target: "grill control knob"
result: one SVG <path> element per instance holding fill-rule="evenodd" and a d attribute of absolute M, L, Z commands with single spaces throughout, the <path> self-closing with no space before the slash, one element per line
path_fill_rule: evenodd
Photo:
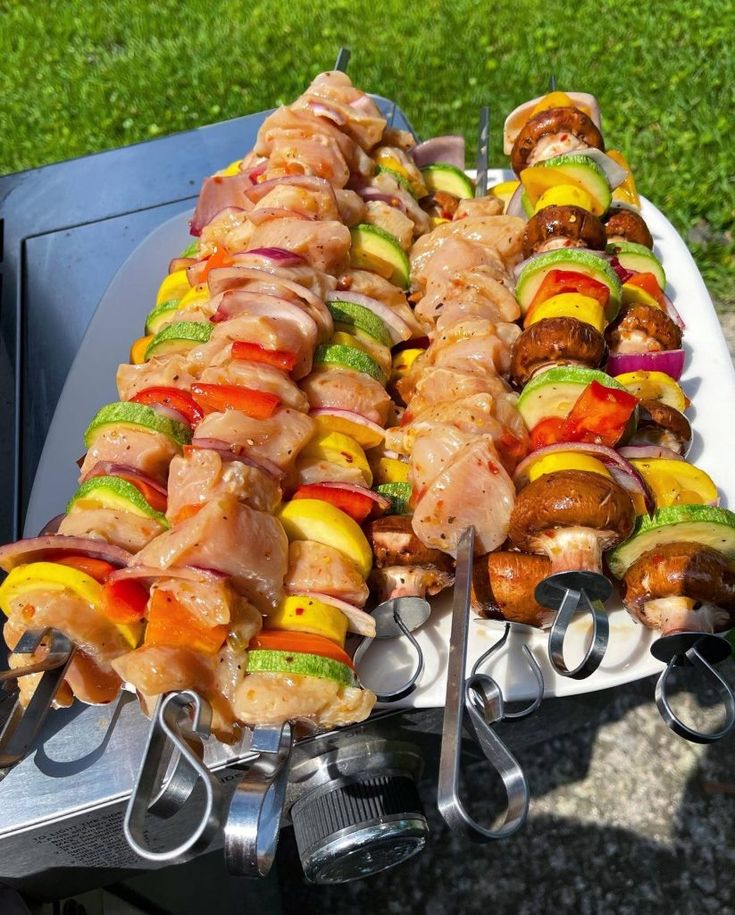
<path fill-rule="evenodd" d="M 354 775 L 331 781 L 304 795 L 292 808 L 291 815 L 302 865 L 307 879 L 315 883 L 340 883 L 368 876 L 399 864 L 422 850 L 428 835 L 428 828 L 414 779 L 409 773 L 392 771 L 382 773 L 378 770 L 365 772 L 364 776 Z"/>

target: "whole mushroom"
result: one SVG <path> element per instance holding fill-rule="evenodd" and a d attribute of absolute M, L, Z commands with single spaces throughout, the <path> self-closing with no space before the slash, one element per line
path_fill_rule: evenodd
<path fill-rule="evenodd" d="M 379 601 L 405 596 L 423 597 L 436 594 L 453 583 L 454 578 L 452 558 L 439 550 L 426 547 L 412 530 L 411 517 L 407 515 L 391 515 L 376 519 L 368 524 L 366 530 L 374 554 L 374 566 L 370 582 L 377 589 Z"/>
<path fill-rule="evenodd" d="M 680 349 L 682 340 L 682 332 L 675 322 L 660 308 L 638 303 L 623 307 L 615 320 L 607 328 L 605 334 L 607 344 L 613 353 L 630 353 L 653 352 Z"/>
<path fill-rule="evenodd" d="M 596 148 L 604 151 L 604 142 L 601 132 L 592 120 L 579 109 L 571 107 L 545 109 L 529 119 L 516 137 L 511 154 L 512 169 L 519 174 L 526 168 L 543 159 L 580 149 Z"/>
<path fill-rule="evenodd" d="M 581 207 L 570 205 L 552 205 L 543 208 L 530 218 L 523 235 L 523 257 L 528 258 L 537 253 L 561 247 L 582 247 L 602 251 L 606 249 L 607 239 L 604 226 L 598 217 Z"/>
<path fill-rule="evenodd" d="M 548 365 L 572 364 L 595 368 L 600 366 L 607 360 L 608 350 L 604 338 L 592 325 L 571 317 L 558 317 L 544 319 L 530 325 L 515 341 L 512 349 L 510 375 L 512 382 L 519 387 L 524 386 L 535 372 Z"/>
<path fill-rule="evenodd" d="M 638 406 L 639 410 L 637 427 L 628 444 L 633 445 L 652 445 L 667 448 L 681 455 L 685 455 L 689 449 L 692 439 L 692 430 L 689 421 L 685 415 L 675 408 L 656 400 L 641 400 Z"/>
<path fill-rule="evenodd" d="M 653 249 L 653 239 L 645 221 L 638 213 L 623 207 L 612 207 L 603 219 L 607 240 L 611 242 L 624 240 L 640 244 L 650 249 Z"/>
<path fill-rule="evenodd" d="M 602 552 L 630 537 L 635 524 L 635 510 L 631 498 L 625 490 L 611 479 L 590 471 L 564 470 L 541 476 L 522 489 L 517 497 L 510 520 L 509 539 L 520 550 L 547 555 L 550 561 L 549 575 L 570 571 L 587 571 L 602 574 Z"/>
<path fill-rule="evenodd" d="M 481 617 L 503 619 L 541 628 L 550 624 L 553 614 L 550 610 L 537 602 L 535 596 L 536 586 L 550 574 L 550 561 L 546 556 L 510 551 L 496 551 L 479 558 L 474 565 L 472 594 L 473 608 Z"/>
<path fill-rule="evenodd" d="M 626 571 L 621 587 L 624 606 L 633 616 L 649 628 L 658 629 L 664 636 L 680 632 L 700 632 L 715 633 L 729 629 L 735 622 L 735 562 L 714 549 L 696 543 L 681 542 L 660 545 L 640 556 Z"/>

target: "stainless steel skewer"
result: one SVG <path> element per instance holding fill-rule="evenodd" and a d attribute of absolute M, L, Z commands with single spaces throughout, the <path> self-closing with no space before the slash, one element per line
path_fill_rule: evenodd
<path fill-rule="evenodd" d="M 334 68 L 334 70 L 346 72 L 351 56 L 351 50 L 347 47 L 344 46 L 339 49 Z"/>
<path fill-rule="evenodd" d="M 722 662 L 732 654 L 732 648 L 725 639 L 713 634 L 697 632 L 682 632 L 661 637 L 651 645 L 651 653 L 659 660 L 668 664 L 656 683 L 655 699 L 660 715 L 668 727 L 679 736 L 691 742 L 703 744 L 716 742 L 729 733 L 735 724 L 735 696 L 731 687 L 712 665 Z M 717 731 L 699 731 L 690 727 L 677 716 L 670 703 L 669 694 L 670 681 L 675 667 L 693 666 L 717 691 L 725 709 L 725 723 Z"/>
<path fill-rule="evenodd" d="M 484 197 L 487 193 L 488 181 L 489 155 L 489 135 L 490 113 L 489 106 L 480 107 L 478 138 L 475 193 L 476 198 Z"/>
<path fill-rule="evenodd" d="M 41 678 L 25 710 L 16 702 L 0 733 L 0 770 L 12 767 L 22 760 L 31 749 L 62 683 L 74 653 L 74 645 L 65 635 L 53 628 L 41 630 L 26 630 L 13 651 L 15 655 L 31 655 L 35 653 L 43 641 L 47 642 L 47 653 L 43 660 L 23 667 L 0 672 L 0 683 L 7 683 L 25 676 L 41 673 Z"/>
<path fill-rule="evenodd" d="M 548 92 L 555 92 L 557 88 L 557 81 L 555 73 L 552 73 L 549 78 L 549 87 Z"/>
<path fill-rule="evenodd" d="M 488 675 L 474 672 L 466 679 L 467 641 L 469 628 L 474 546 L 474 528 L 470 527 L 463 532 L 457 548 L 456 572 L 447 676 L 447 689 L 442 734 L 437 802 L 440 813 L 450 828 L 477 842 L 485 842 L 511 836 L 523 826 L 528 813 L 529 788 L 520 764 L 491 727 L 505 716 L 503 694 L 496 682 Z M 495 831 L 476 822 L 467 811 L 459 795 L 463 723 L 465 714 L 485 756 L 501 777 L 506 791 L 508 803 L 503 824 Z"/>

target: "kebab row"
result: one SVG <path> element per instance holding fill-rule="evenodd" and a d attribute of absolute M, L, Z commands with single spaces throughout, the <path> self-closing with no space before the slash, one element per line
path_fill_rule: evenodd
<path fill-rule="evenodd" d="M 191 225 L 197 240 L 173 262 L 146 322 L 146 335 L 132 346 L 131 363 L 118 370 L 120 401 L 102 408 L 87 429 L 80 485 L 55 533 L 5 548 L 1 560 L 10 574 L 1 588 L 7 640 L 11 648 L 27 626 L 52 625 L 65 631 L 78 647 L 64 700 L 110 701 L 125 679 L 148 701 L 167 691 L 195 688 L 212 703 L 216 734 L 231 739 L 237 722 L 273 723 L 304 715 L 325 726 L 363 719 L 373 706 L 374 694 L 360 688 L 344 645 L 347 630 L 370 636 L 375 624 L 363 611 L 372 556 L 358 522 L 387 508 L 387 498 L 371 490 L 372 472 L 364 451 L 380 443 L 392 404 L 384 389 L 390 373 L 390 348 L 419 330 L 400 288 L 409 281 L 406 250 L 431 219 L 413 195 L 428 197 L 421 173 L 409 153 L 413 139 L 386 128 L 378 109 L 340 73 L 321 74 L 294 105 L 277 111 L 264 122 L 253 153 L 205 181 Z"/>
<path fill-rule="evenodd" d="M 505 121 L 505 147 L 519 180 L 495 188 L 509 211 L 528 218 L 523 235 L 523 261 L 516 269 L 516 294 L 525 328 L 513 345 L 510 376 L 519 393 L 518 408 L 529 430 L 531 453 L 514 471 L 518 494 L 508 528 L 510 550 L 491 553 L 475 575 L 479 611 L 541 626 L 549 614 L 535 598 L 537 584 L 558 571 L 602 571 L 604 553 L 610 573 L 620 580 L 624 605 L 635 618 L 665 635 L 677 632 L 719 632 L 731 627 L 735 610 L 735 514 L 718 507 L 717 487 L 705 472 L 684 460 L 693 434 L 684 412 L 690 404 L 677 382 L 683 369 L 682 323 L 666 293 L 665 270 L 653 252 L 653 238 L 639 211 L 640 202 L 628 164 L 616 150 L 605 154 L 596 101 L 585 94 L 555 92 L 520 107 Z"/>

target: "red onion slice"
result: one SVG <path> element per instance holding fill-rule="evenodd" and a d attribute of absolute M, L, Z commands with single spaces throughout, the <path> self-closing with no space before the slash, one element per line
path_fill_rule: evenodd
<path fill-rule="evenodd" d="M 506 206 L 505 211 L 505 215 L 518 217 L 528 221 L 528 216 L 524 208 L 522 199 L 524 190 L 524 186 L 521 183 L 511 197 Z M 517 276 L 519 271 L 515 271 Z"/>
<path fill-rule="evenodd" d="M 376 299 L 356 293 L 334 291 L 328 295 L 326 301 L 331 302 L 345 301 L 360 305 L 370 310 L 385 323 L 394 343 L 409 339 L 412 334 L 411 328 L 388 306 Z"/>
<path fill-rule="evenodd" d="M 685 331 L 686 329 L 686 324 L 679 314 L 670 298 L 664 294 L 665 310 L 668 316 L 676 323 L 680 330 Z"/>
<path fill-rule="evenodd" d="M 204 438 L 194 438 L 189 446 L 198 449 L 215 451 L 225 460 L 235 460 L 257 469 L 278 480 L 283 476 L 284 472 L 278 466 L 264 458 L 256 461 L 245 455 L 243 446 L 236 443 L 230 443 L 224 440 Z"/>
<path fill-rule="evenodd" d="M 465 141 L 463 136 L 455 135 L 446 135 L 432 138 L 417 145 L 410 151 L 416 165 L 420 169 L 431 164 L 448 164 L 460 169 L 465 170 Z"/>
<path fill-rule="evenodd" d="M 247 177 L 252 184 L 256 184 L 258 178 L 264 174 L 267 169 L 269 161 L 266 157 L 253 166 L 243 169 L 241 164 L 241 173 Z"/>
<path fill-rule="evenodd" d="M 56 534 L 62 521 L 66 517 L 66 513 L 60 513 L 49 520 L 44 526 L 39 533 L 39 537 Z"/>
<path fill-rule="evenodd" d="M 283 185 L 293 186 L 316 192 L 326 193 L 331 197 L 336 208 L 336 198 L 332 185 L 325 179 L 313 176 L 293 175 L 274 178 L 257 184 L 253 187 L 245 191 L 245 197 L 250 203 L 255 204 L 276 188 Z"/>
<path fill-rule="evenodd" d="M 119 463 L 105 461 L 103 462 L 98 462 L 85 474 L 81 482 L 94 477 L 107 476 L 123 476 L 136 479 L 137 480 L 164 496 L 167 496 L 167 487 L 141 471 L 129 466 Z"/>
<path fill-rule="evenodd" d="M 337 608 L 347 617 L 349 631 L 368 637 L 374 637 L 376 632 L 375 622 L 373 617 L 365 611 L 358 608 L 353 605 L 325 593 L 300 591 L 296 592 L 331 605 Z"/>
<path fill-rule="evenodd" d="M 610 157 L 601 150 L 596 148 L 583 148 L 585 149 L 575 150 L 573 154 L 585 156 L 594 161 L 597 166 L 603 171 L 612 191 L 622 184 L 628 176 L 628 171 L 617 163 Z"/>
<path fill-rule="evenodd" d="M 619 455 L 627 460 L 639 459 L 637 460 L 664 459 L 684 461 L 685 459 L 682 455 L 671 449 L 662 446 L 650 445 L 631 445 L 620 448 Z"/>
<path fill-rule="evenodd" d="M 282 248 L 274 247 L 264 247 L 260 248 L 251 249 L 244 253 L 265 258 L 284 267 L 290 267 L 299 266 L 305 263 L 305 259 L 300 255 L 296 253 Z"/>
<path fill-rule="evenodd" d="M 321 101 L 308 101 L 307 106 L 315 116 L 325 118 L 340 127 L 344 126 L 348 121 L 342 113 L 325 102 Z"/>
<path fill-rule="evenodd" d="M 666 374 L 676 381 L 680 379 L 684 367 L 685 355 L 684 351 L 682 349 L 657 352 L 610 354 L 606 368 L 608 374 L 615 376 L 635 371 L 658 371 Z"/>
<path fill-rule="evenodd" d="M 132 556 L 128 551 L 99 539 L 70 536 L 59 534 L 52 534 L 22 540 L 0 547 L 0 568 L 8 572 L 16 566 L 31 562 L 41 561 L 45 558 L 59 553 L 76 554 L 103 560 L 117 566 L 126 567 Z"/>
<path fill-rule="evenodd" d="M 555 453 L 572 452 L 586 454 L 601 461 L 610 472 L 618 483 L 629 492 L 642 495 L 648 511 L 652 512 L 655 507 L 655 503 L 642 478 L 638 472 L 621 454 L 606 446 L 586 443 L 571 442 L 551 445 L 532 452 L 519 464 L 514 473 L 513 480 L 519 490 L 528 483 L 527 471 L 530 465 L 539 458 Z"/>
<path fill-rule="evenodd" d="M 193 582 L 215 584 L 226 580 L 229 576 L 224 573 L 211 569 L 204 569 L 189 566 L 162 568 L 141 565 L 131 566 L 117 571 L 111 574 L 108 580 L 113 581 L 132 579 L 136 580 L 145 579 L 152 581 L 162 578 L 169 578 Z"/>

